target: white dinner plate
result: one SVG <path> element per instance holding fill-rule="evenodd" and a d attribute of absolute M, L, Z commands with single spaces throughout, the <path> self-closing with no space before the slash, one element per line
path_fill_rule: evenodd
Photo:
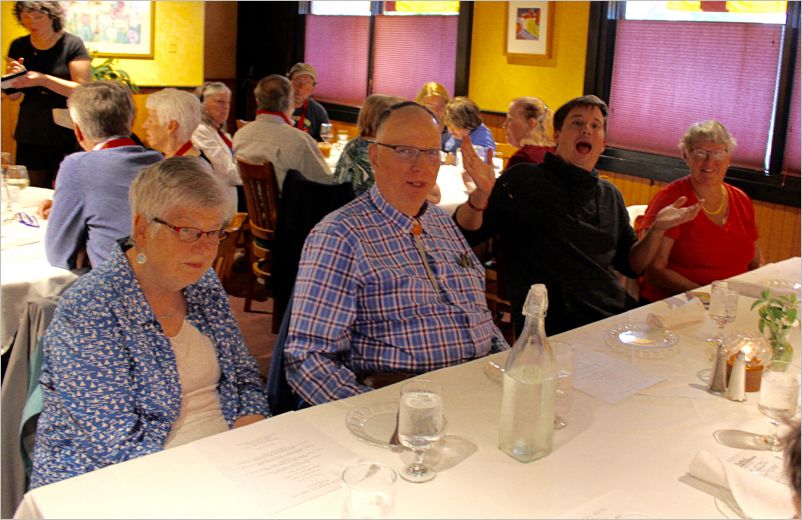
<path fill-rule="evenodd" d="M 396 426 L 398 410 L 398 402 L 382 402 L 363 407 L 355 408 L 348 412 L 345 419 L 346 425 L 351 432 L 359 439 L 371 445 L 391 449 L 400 447 L 400 444 L 391 444 L 390 441 Z"/>
<path fill-rule="evenodd" d="M 662 329 L 654 329 L 642 322 L 623 323 L 611 329 L 607 332 L 605 340 L 608 345 L 615 350 L 629 354 L 634 354 L 642 357 L 657 358 L 668 357 L 676 354 L 679 341 L 679 336 L 671 331 Z"/>

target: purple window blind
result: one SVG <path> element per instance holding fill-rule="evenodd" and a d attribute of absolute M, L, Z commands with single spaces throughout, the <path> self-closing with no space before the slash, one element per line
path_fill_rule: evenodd
<path fill-rule="evenodd" d="M 324 16 L 306 15 L 305 60 L 316 68 L 319 77 L 312 97 L 352 104 L 361 104 L 367 94 L 367 74 L 369 50 L 369 29 L 370 17 L 360 16 Z"/>
<path fill-rule="evenodd" d="M 800 161 L 801 157 L 800 142 L 802 138 L 800 131 L 800 54 L 802 52 L 802 40 L 800 40 L 800 46 L 797 51 L 795 72 L 792 91 L 791 106 L 789 115 L 788 130 L 784 158 L 783 172 L 800 176 Z"/>
<path fill-rule="evenodd" d="M 376 16 L 373 92 L 390 95 L 396 95 L 412 99 L 423 84 L 432 80 L 441 83 L 452 95 L 454 91 L 456 60 L 457 28 L 458 16 Z"/>
<path fill-rule="evenodd" d="M 674 156 L 679 154 L 677 144 L 688 127 L 695 122 L 714 118 L 723 123 L 738 142 L 732 161 L 733 165 L 763 170 L 769 143 L 769 133 L 781 39 L 782 26 L 762 24 L 620 20 L 617 27 L 614 66 L 611 90 L 608 142 L 610 146 Z"/>

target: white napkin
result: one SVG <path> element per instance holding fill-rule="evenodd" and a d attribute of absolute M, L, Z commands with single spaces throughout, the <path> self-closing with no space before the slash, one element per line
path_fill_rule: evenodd
<path fill-rule="evenodd" d="M 771 287 L 767 284 L 762 284 L 736 280 L 728 280 L 728 284 L 729 288 L 735 290 L 741 295 L 754 298 L 760 298 L 762 291 L 768 289 L 776 296 L 788 296 L 792 294 L 797 294 L 799 297 L 799 292 L 790 287 L 783 287 L 773 286 Z"/>
<path fill-rule="evenodd" d="M 706 316 L 704 306 L 699 298 L 692 298 L 692 299 L 680 305 L 648 314 L 646 318 L 646 322 L 652 329 L 672 329 L 694 323 L 703 321 Z"/>
<path fill-rule="evenodd" d="M 790 488 L 763 476 L 754 474 L 727 461 L 723 461 L 704 450 L 700 450 L 696 455 L 690 465 L 689 472 L 694 477 L 720 487 L 730 490 L 736 502 L 748 518 L 792 518 L 796 513 Z"/>

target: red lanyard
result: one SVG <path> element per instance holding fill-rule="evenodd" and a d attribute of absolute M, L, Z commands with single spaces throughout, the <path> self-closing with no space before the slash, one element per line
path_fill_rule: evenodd
<path fill-rule="evenodd" d="M 185 143 L 175 152 L 174 156 L 177 157 L 183 156 L 187 151 L 189 151 L 192 146 L 193 146 L 191 140 Z"/>
<path fill-rule="evenodd" d="M 292 122 L 286 114 L 281 112 L 264 110 L 260 109 L 256 111 L 257 115 L 265 114 L 278 116 L 282 118 L 286 123 L 292 126 Z"/>
<path fill-rule="evenodd" d="M 130 138 L 124 137 L 126 138 L 122 138 L 112 139 L 103 144 L 102 149 L 106 149 L 119 147 L 126 146 L 133 146 L 137 144 Z"/>
<path fill-rule="evenodd" d="M 308 104 L 308 100 L 306 100 L 303 105 L 303 109 L 297 121 L 295 127 L 307 133 L 309 132 L 309 128 L 305 127 L 305 118 L 307 110 Z"/>
<path fill-rule="evenodd" d="M 218 129 L 217 131 L 222 140 L 223 140 L 229 149 L 229 150 L 233 150 L 233 145 L 232 141 L 228 138 L 222 130 Z"/>

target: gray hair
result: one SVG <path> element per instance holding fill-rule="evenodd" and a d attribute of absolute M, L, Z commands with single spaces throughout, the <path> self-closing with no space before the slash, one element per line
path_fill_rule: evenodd
<path fill-rule="evenodd" d="M 465 129 L 472 132 L 482 124 L 481 114 L 478 106 L 469 98 L 462 96 L 457 96 L 448 103 L 445 110 L 445 119 L 446 123 L 458 128 Z"/>
<path fill-rule="evenodd" d="M 216 125 L 209 117 L 206 110 L 205 100 L 210 96 L 211 96 L 223 93 L 228 95 L 230 100 L 232 93 L 228 86 L 221 82 L 208 82 L 208 81 L 196 88 L 195 93 L 201 103 L 201 112 L 202 121 L 214 127 Z"/>
<path fill-rule="evenodd" d="M 201 118 L 201 109 L 200 102 L 196 96 L 188 92 L 172 88 L 165 88 L 148 96 L 145 107 L 155 112 L 160 125 L 167 125 L 170 121 L 174 121 L 179 125 L 176 134 L 176 139 L 180 144 L 189 141 Z"/>
<path fill-rule="evenodd" d="M 290 80 L 283 76 L 275 74 L 272 74 L 260 80 L 254 89 L 254 93 L 258 108 L 264 110 L 285 113 L 288 111 L 291 105 L 293 94 L 293 89 Z"/>
<path fill-rule="evenodd" d="M 732 152 L 736 146 L 736 141 L 731 135 L 723 124 L 715 120 L 709 120 L 701 122 L 696 122 L 687 130 L 678 145 L 683 157 L 696 145 L 704 142 L 709 143 L 726 145 L 728 151 Z"/>
<path fill-rule="evenodd" d="M 171 157 L 142 169 L 133 182 L 129 191 L 129 201 L 132 217 L 139 214 L 150 220 L 161 217 L 171 208 L 177 207 L 222 209 L 224 214 L 224 227 L 229 224 L 236 210 L 236 201 L 230 189 L 218 176 L 214 174 L 206 161 L 192 157 Z"/>
<path fill-rule="evenodd" d="M 135 107 L 131 93 L 128 87 L 118 82 L 101 80 L 77 85 L 67 100 L 70 116 L 90 141 L 101 141 L 114 136 L 126 136 L 130 135 L 135 113 Z"/>

